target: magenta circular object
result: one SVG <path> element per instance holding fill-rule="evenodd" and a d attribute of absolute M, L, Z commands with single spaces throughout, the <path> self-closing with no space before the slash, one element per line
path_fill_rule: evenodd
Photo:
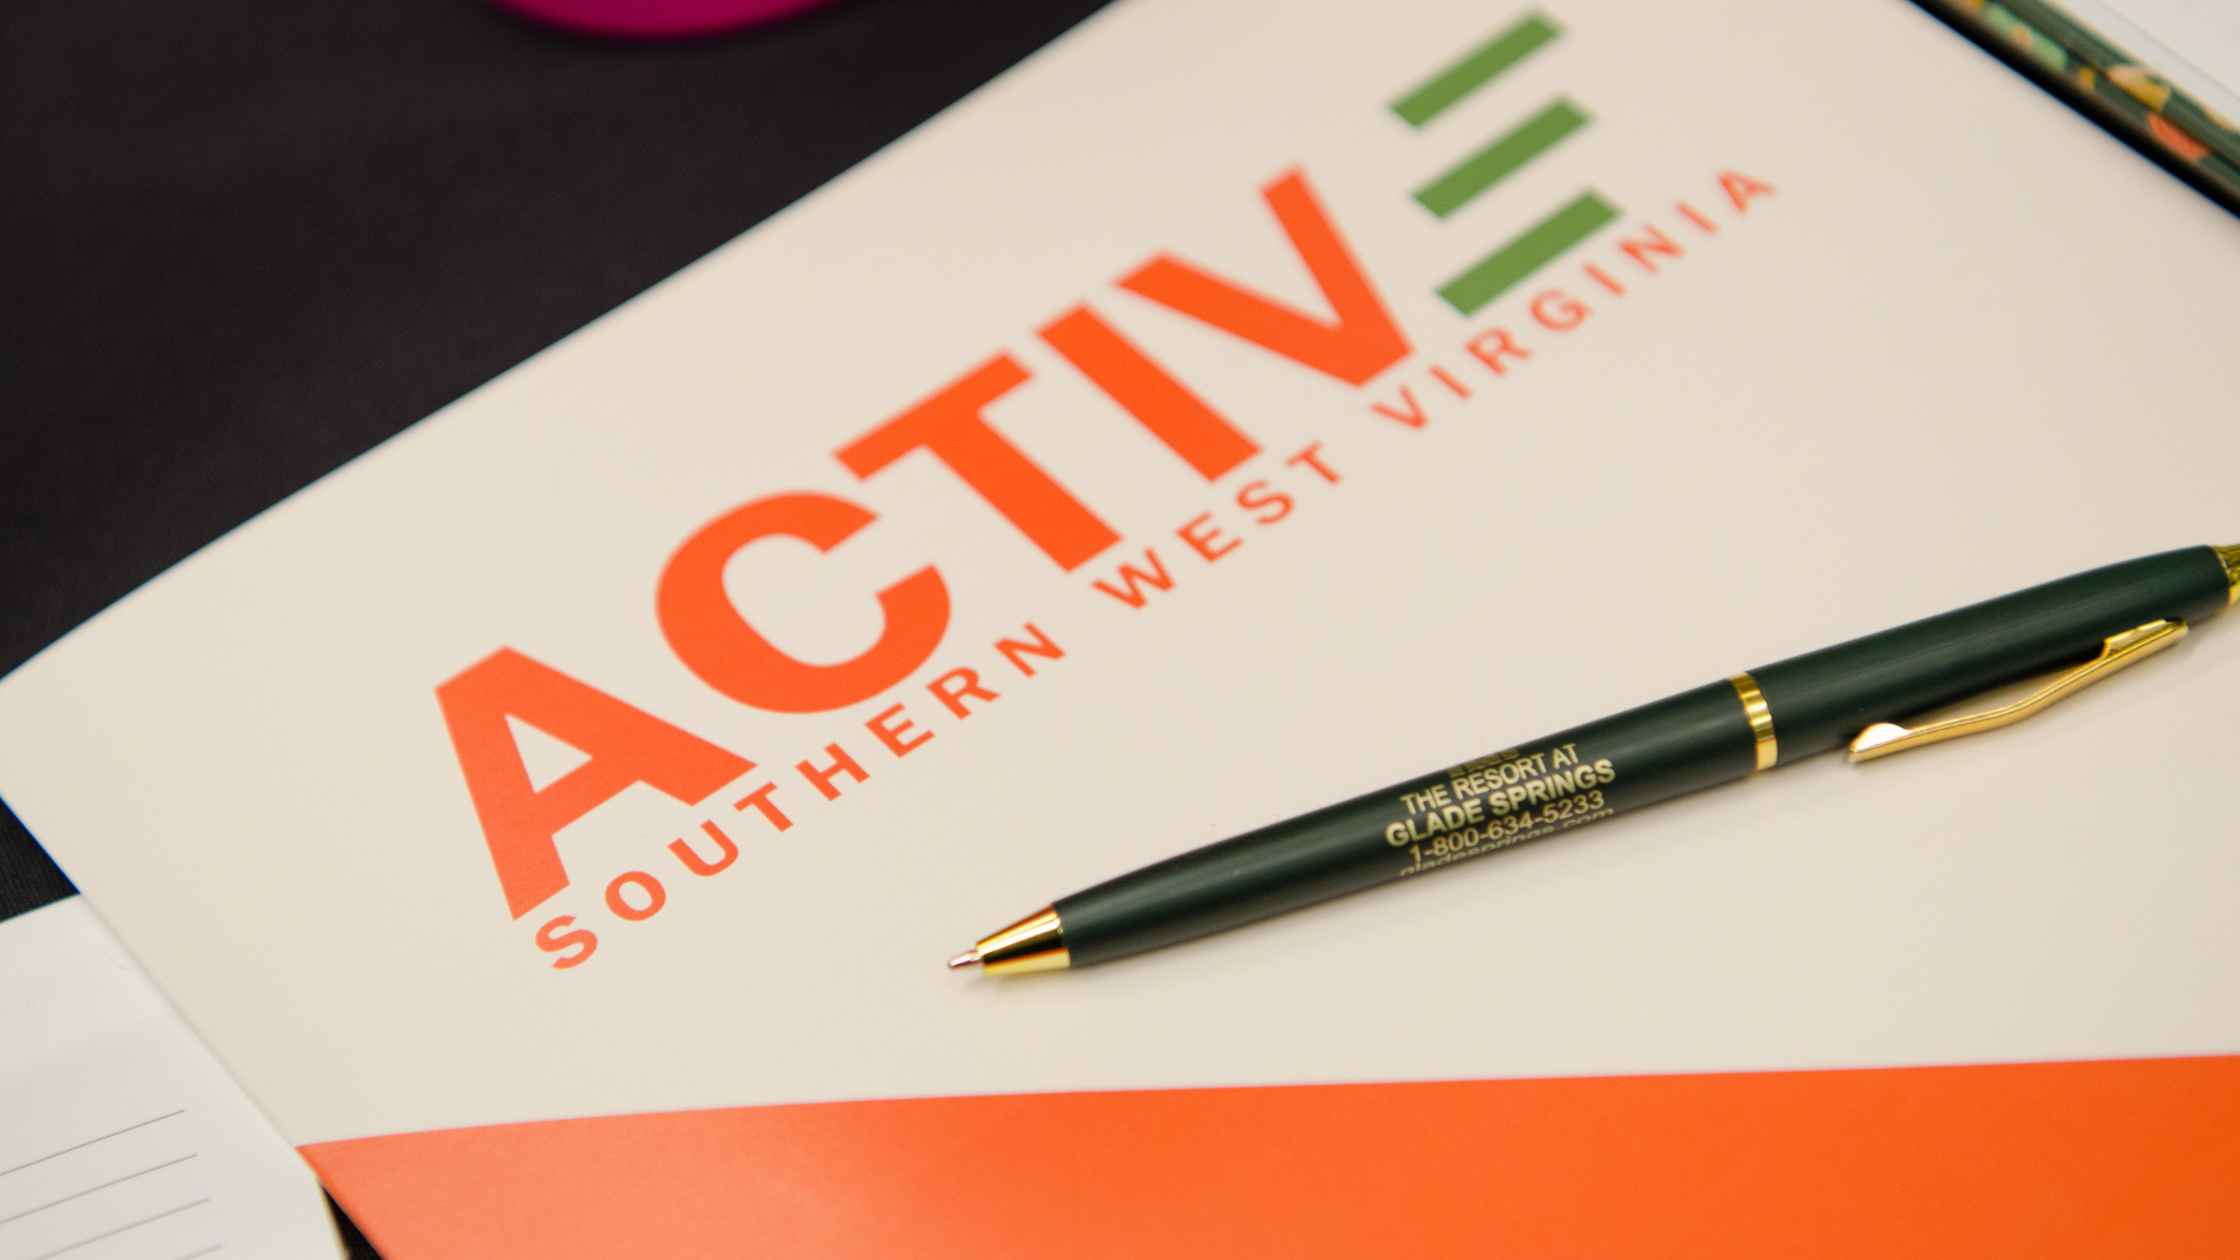
<path fill-rule="evenodd" d="M 796 14 L 832 2 L 828 0 L 489 0 L 498 7 L 534 21 L 581 34 L 631 39 L 682 38 L 731 30 Z"/>

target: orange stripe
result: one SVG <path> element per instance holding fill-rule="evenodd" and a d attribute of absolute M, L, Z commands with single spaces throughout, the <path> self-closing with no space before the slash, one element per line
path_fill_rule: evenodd
<path fill-rule="evenodd" d="M 555 1260 L 562 1257 L 976 1257 L 1053 1254 L 1076 1260 L 1163 1255 L 1236 1257 L 1513 1256 L 1541 1260 L 1885 1256 L 2229 1258 L 2240 1254 L 2240 1057 L 1751 1074 L 1218 1089 L 949 1098 L 762 1107 L 527 1123 L 316 1144 L 303 1152 L 389 1260 Z"/>

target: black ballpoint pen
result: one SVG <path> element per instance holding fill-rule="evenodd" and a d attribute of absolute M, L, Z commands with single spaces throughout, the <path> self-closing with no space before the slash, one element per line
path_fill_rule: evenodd
<path fill-rule="evenodd" d="M 1078 892 L 987 937 L 948 963 L 1001 975 L 1099 963 L 1200 937 L 1383 883 L 1399 880 L 1849 744 L 1854 762 L 2009 724 L 2180 640 L 2189 626 L 2240 600 L 2240 547 L 2199 546 L 2114 564 L 1799 656 L 1189 852 Z M 1909 728 L 1900 721 L 2057 668 L 2064 671 L 2024 698 L 1989 710 Z"/>

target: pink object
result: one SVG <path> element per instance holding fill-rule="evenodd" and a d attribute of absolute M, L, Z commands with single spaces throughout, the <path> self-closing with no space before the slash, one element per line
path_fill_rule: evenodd
<path fill-rule="evenodd" d="M 633 39 L 667 39 L 705 35 L 771 21 L 815 8 L 831 0 L 490 0 L 495 5 L 536 22 L 587 35 Z"/>

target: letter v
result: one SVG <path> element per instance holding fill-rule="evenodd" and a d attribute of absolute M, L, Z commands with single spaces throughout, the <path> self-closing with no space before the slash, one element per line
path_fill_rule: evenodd
<path fill-rule="evenodd" d="M 1372 410 L 1385 417 L 1413 428 L 1423 428 L 1427 418 L 1420 404 L 1413 394 L 1410 387 L 1402 386 L 1399 392 L 1405 406 L 1405 411 L 1380 402 L 1371 403 Z"/>
<path fill-rule="evenodd" d="M 1165 254 L 1118 282 L 1122 287 L 1307 366 L 1359 386 L 1408 354 L 1409 344 L 1308 187 L 1302 173 L 1294 169 L 1263 189 L 1264 197 L 1333 310 L 1334 321 L 1325 321 L 1247 290 Z"/>

